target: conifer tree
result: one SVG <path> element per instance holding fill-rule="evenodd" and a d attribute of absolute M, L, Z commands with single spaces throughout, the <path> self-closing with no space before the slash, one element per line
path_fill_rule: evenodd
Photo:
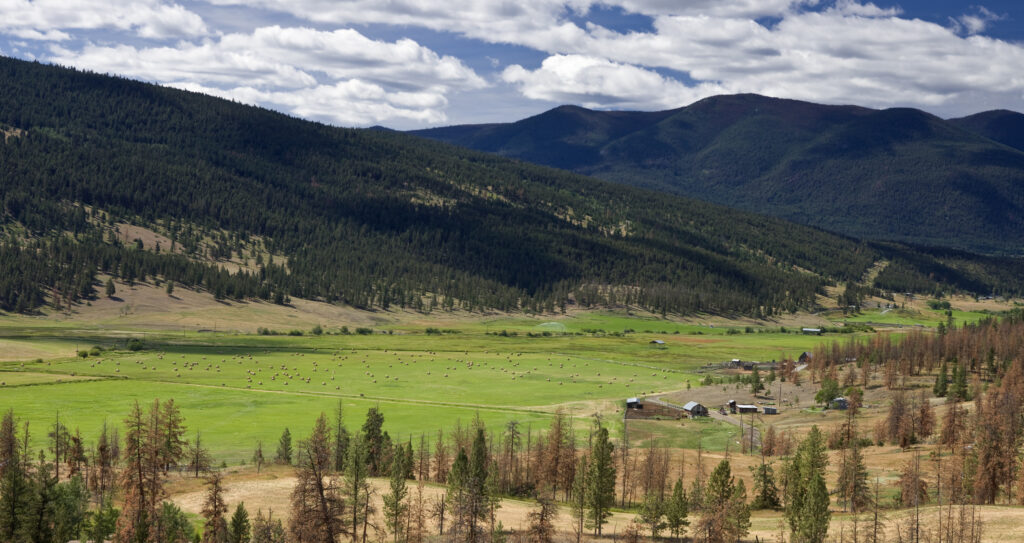
<path fill-rule="evenodd" d="M 612 455 L 614 448 L 610 441 L 607 429 L 599 426 L 594 435 L 590 456 L 589 473 L 587 479 L 587 494 L 588 524 L 599 537 L 602 532 L 602 527 L 606 522 L 611 513 L 610 509 L 614 502 L 614 494 L 616 478 L 616 472 Z"/>
<path fill-rule="evenodd" d="M 265 462 L 263 451 L 262 440 L 258 441 L 252 458 L 252 462 L 256 465 L 258 475 L 261 471 L 262 466 Z"/>
<path fill-rule="evenodd" d="M 816 425 L 811 430 L 798 446 L 796 452 L 787 464 L 786 469 L 785 506 L 786 517 L 795 543 L 814 543 L 819 540 L 800 539 L 807 537 L 808 533 L 818 533 L 819 526 L 815 523 L 821 521 L 816 508 L 822 504 L 810 503 L 813 488 L 819 479 L 824 488 L 824 473 L 827 462 L 823 435 Z M 825 511 L 827 512 L 828 494 L 824 491 Z M 824 529 L 827 531 L 827 521 Z"/>
<path fill-rule="evenodd" d="M 744 537 L 749 530 L 750 523 L 749 518 L 750 514 L 746 499 L 745 485 L 742 480 L 738 481 L 731 475 L 729 460 L 722 460 L 709 477 L 699 524 L 699 532 L 704 539 L 711 543 L 723 543 L 736 541 Z"/>
<path fill-rule="evenodd" d="M 804 509 L 798 519 L 797 527 L 792 536 L 793 543 L 823 543 L 828 531 L 831 514 L 829 507 L 829 498 L 823 477 L 818 473 L 814 473 L 808 485 L 806 498 L 802 501 Z"/>
<path fill-rule="evenodd" d="M 943 360 L 933 388 L 933 394 L 937 397 L 945 397 L 947 393 L 948 383 L 949 378 L 948 373 L 947 362 Z"/>
<path fill-rule="evenodd" d="M 762 456 L 762 463 L 758 466 L 750 468 L 753 474 L 754 488 L 754 499 L 751 505 L 751 509 L 777 509 L 780 505 L 777 487 L 774 478 L 773 467 L 765 462 Z"/>
<path fill-rule="evenodd" d="M 268 515 L 264 518 L 262 510 L 258 510 L 257 515 L 253 523 L 251 543 L 286 543 L 286 532 L 280 519 L 273 519 L 273 510 L 268 510 Z"/>
<path fill-rule="evenodd" d="M 347 453 L 342 488 L 342 495 L 348 508 L 348 512 L 346 516 L 346 529 L 351 537 L 353 543 L 357 542 L 358 529 L 362 522 L 366 509 L 364 505 L 369 499 L 368 466 L 367 456 L 368 452 L 367 444 L 361 433 L 357 433 L 351 438 Z"/>
<path fill-rule="evenodd" d="M 685 534 L 686 528 L 689 524 L 688 515 L 689 503 L 683 485 L 682 477 L 676 481 L 672 493 L 666 504 L 665 511 L 666 525 L 672 537 L 678 541 Z"/>
<path fill-rule="evenodd" d="M 292 462 L 292 444 L 291 435 L 289 429 L 285 428 L 280 438 L 274 460 L 278 464 L 290 465 Z"/>
<path fill-rule="evenodd" d="M 639 509 L 639 521 L 648 528 L 652 539 L 657 539 L 661 531 L 665 527 L 664 514 L 665 505 L 660 496 L 655 493 L 649 493 L 644 498 Z"/>
<path fill-rule="evenodd" d="M 296 465 L 296 484 L 291 496 L 291 515 L 289 523 L 289 532 L 295 543 L 335 543 L 344 530 L 343 526 L 344 504 L 335 480 L 329 476 L 332 466 L 330 431 L 325 414 L 321 413 L 316 422 L 311 436 L 300 443 Z"/>
<path fill-rule="evenodd" d="M 402 532 L 404 516 L 408 508 L 405 502 L 408 493 L 405 476 L 406 475 L 405 456 L 401 454 L 394 454 L 390 470 L 389 493 L 383 496 L 383 507 L 386 525 L 393 535 L 394 542 L 398 543 L 403 536 Z"/>
<path fill-rule="evenodd" d="M 227 523 L 224 515 L 228 509 L 223 497 L 222 477 L 219 472 L 213 472 L 205 482 L 208 487 L 207 494 L 201 513 L 205 520 L 202 538 L 202 543 L 227 543 L 228 539 Z"/>
<path fill-rule="evenodd" d="M 843 457 L 839 470 L 839 476 L 837 484 L 837 490 L 844 507 L 848 507 L 851 512 L 860 513 L 871 505 L 871 497 L 867 479 L 867 471 L 859 444 L 854 438 L 851 446 Z"/>
<path fill-rule="evenodd" d="M 251 526 L 248 513 L 243 503 L 239 503 L 234 512 L 228 525 L 228 543 L 250 543 L 251 539 Z"/>

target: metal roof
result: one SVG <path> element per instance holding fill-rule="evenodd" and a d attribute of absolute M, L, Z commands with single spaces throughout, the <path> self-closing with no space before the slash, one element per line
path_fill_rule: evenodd
<path fill-rule="evenodd" d="M 638 403 L 638 398 L 634 397 L 626 399 L 627 403 Z"/>
<path fill-rule="evenodd" d="M 689 411 L 693 410 L 693 409 L 698 406 L 702 406 L 698 402 L 692 401 L 686 403 L 683 407 L 684 410 Z"/>

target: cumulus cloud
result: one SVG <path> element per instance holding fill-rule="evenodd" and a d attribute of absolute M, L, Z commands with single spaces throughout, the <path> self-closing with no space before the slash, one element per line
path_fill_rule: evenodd
<path fill-rule="evenodd" d="M 482 88 L 488 83 L 456 58 L 441 55 L 408 39 L 389 42 L 370 39 L 355 30 L 345 29 L 329 32 L 306 28 L 286 28 L 272 26 L 257 29 L 250 33 L 232 33 L 196 44 L 185 42 L 170 46 L 139 48 L 127 45 L 106 46 L 89 44 L 79 50 L 53 47 L 52 58 L 56 62 L 100 72 L 120 74 L 231 98 L 248 103 L 269 105 L 296 115 L 343 124 L 367 124 L 396 118 L 429 122 L 443 121 L 446 92 Z"/>
<path fill-rule="evenodd" d="M 163 3 L 158 0 L 115 1 L 93 0 L 0 0 L 0 32 L 34 40 L 60 41 L 70 39 L 69 30 L 117 29 L 131 31 L 144 38 L 157 39 L 203 36 L 209 32 L 200 16 L 178 4 Z"/>
<path fill-rule="evenodd" d="M 625 108 L 678 107 L 707 96 L 721 93 L 725 90 L 718 86 L 705 84 L 695 87 L 689 87 L 675 80 L 666 78 L 655 72 L 630 65 L 612 62 L 601 58 L 579 55 L 555 55 L 544 60 L 541 67 L 535 70 L 528 70 L 519 65 L 510 66 L 503 71 L 502 78 L 506 82 L 518 85 L 524 95 L 532 99 L 566 103 L 576 103 L 593 108 L 610 107 Z"/>
<path fill-rule="evenodd" d="M 992 12 L 983 6 L 978 6 L 975 13 L 964 14 L 955 18 L 951 18 L 951 23 L 953 30 L 959 34 L 975 35 L 984 32 L 988 27 L 990 23 L 1004 19 L 1006 17 Z"/>

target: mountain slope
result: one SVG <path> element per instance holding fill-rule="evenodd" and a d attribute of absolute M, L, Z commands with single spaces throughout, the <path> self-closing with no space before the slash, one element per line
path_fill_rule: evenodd
<path fill-rule="evenodd" d="M 1011 122 L 993 122 L 989 131 L 968 128 L 969 122 L 946 121 L 920 111 L 908 109 L 874 110 L 851 106 L 829 106 L 749 95 L 711 97 L 681 109 L 654 113 L 585 111 L 568 117 L 561 108 L 516 123 L 475 127 L 454 127 L 415 131 L 416 135 L 558 167 L 609 180 L 702 199 L 755 212 L 764 213 L 866 239 L 892 240 L 996 253 L 1024 254 L 1024 153 L 998 144 L 990 136 L 1010 146 L 1021 133 Z M 547 156 L 578 141 L 568 158 Z M 616 131 L 591 129 L 611 122 L 614 118 Z"/>
<path fill-rule="evenodd" d="M 825 284 L 857 280 L 878 260 L 892 260 L 897 274 L 879 274 L 879 284 L 892 289 L 1024 292 L 1024 274 L 1006 277 L 988 271 L 997 266 L 1013 271 L 1016 261 L 944 260 L 913 248 L 873 246 L 788 222 L 588 178 L 391 132 L 334 128 L 198 94 L 11 59 L 0 59 L 0 127 L 9 135 L 0 147 L 0 309 L 26 311 L 46 301 L 63 306 L 97 295 L 98 274 L 110 274 L 127 281 L 168 281 L 209 291 L 222 298 L 263 298 L 285 303 L 290 296 L 346 303 L 362 308 L 387 307 L 554 310 L 566 304 L 630 304 L 658 311 L 766 314 L 810 307 Z M 142 226 L 171 241 L 171 247 L 151 246 L 119 235 L 124 223 Z"/>
<path fill-rule="evenodd" d="M 1006 110 L 994 110 L 976 114 L 962 118 L 952 119 L 949 122 L 959 127 L 1002 144 L 1024 151 L 1024 114 Z"/>

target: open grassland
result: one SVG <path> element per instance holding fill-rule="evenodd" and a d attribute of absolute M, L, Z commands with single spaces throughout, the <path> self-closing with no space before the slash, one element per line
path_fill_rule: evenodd
<path fill-rule="evenodd" d="M 780 332 L 778 326 L 680 320 L 608 312 L 576 313 L 556 317 L 428 315 L 405 313 L 363 315 L 357 321 L 320 319 L 325 335 L 258 335 L 213 330 L 203 322 L 174 331 L 126 316 L 89 324 L 76 318 L 0 317 L 0 380 L 7 383 L 0 393 L 0 409 L 12 408 L 33 429 L 33 448 L 44 448 L 46 434 L 58 412 L 68 428 L 80 428 L 88 443 L 97 435 L 104 421 L 119 425 L 133 402 L 174 399 L 185 415 L 190 432 L 200 431 L 216 458 L 233 464 L 248 459 L 258 439 L 271 449 L 286 426 L 301 439 L 320 411 L 331 413 L 341 399 L 350 428 L 359 427 L 368 408 L 378 406 L 385 414 L 385 428 L 396 440 L 435 434 L 478 417 L 494 431 L 512 419 L 540 429 L 558 409 L 580 420 L 598 412 L 619 436 L 623 398 L 676 391 L 674 402 L 699 397 L 700 366 L 729 359 L 770 360 L 812 349 L 821 342 L 859 337 L 864 333 L 816 336 Z M 722 450 L 735 447 L 736 427 L 713 421 L 630 422 L 630 439 L 643 445 L 653 439 L 660 446 Z M 341 335 L 341 328 L 373 327 L 373 333 Z M 144 341 L 145 349 L 134 352 L 125 349 L 130 338 Z M 73 352 L 100 347 L 100 354 L 79 358 Z M 255 312 L 250 325 L 265 326 Z M 262 303 L 271 314 L 279 308 Z"/>

